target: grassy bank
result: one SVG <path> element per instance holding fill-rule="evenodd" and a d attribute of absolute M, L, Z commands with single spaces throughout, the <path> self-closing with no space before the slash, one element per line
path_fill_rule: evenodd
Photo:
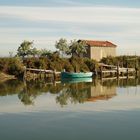
<path fill-rule="evenodd" d="M 10 75 L 0 72 L 0 82 L 4 82 L 8 80 L 16 79 L 17 78 L 13 75 Z"/>
<path fill-rule="evenodd" d="M 24 66 L 22 60 L 21 59 L 16 57 L 11 57 L 13 58 L 0 58 L 0 72 L 3 73 L 7 74 L 8 75 L 13 75 L 18 78 L 18 77 L 22 77 L 23 75 L 24 70 Z"/>

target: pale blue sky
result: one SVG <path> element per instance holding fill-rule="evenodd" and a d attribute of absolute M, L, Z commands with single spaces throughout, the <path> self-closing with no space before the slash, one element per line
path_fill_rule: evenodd
<path fill-rule="evenodd" d="M 103 5 L 110 6 L 117 6 L 134 7 L 140 7 L 140 1 L 138 0 L 0 0 L 0 5 L 19 6 L 54 6 L 52 7 L 61 6 L 91 6 L 100 5 L 101 7 L 101 5 L 105 6 Z"/>
<path fill-rule="evenodd" d="M 40 48 L 55 49 L 54 45 L 56 40 L 62 37 L 69 40 L 74 39 L 83 39 L 104 40 L 108 40 L 118 45 L 117 54 L 136 54 L 140 55 L 140 0 L 116 0 L 118 1 L 110 0 L 61 0 L 21 0 L 23 1 L 15 0 L 0 0 L 0 56 L 4 56 L 9 54 L 10 51 L 15 53 L 20 43 L 24 40 L 34 40 L 35 47 Z"/>

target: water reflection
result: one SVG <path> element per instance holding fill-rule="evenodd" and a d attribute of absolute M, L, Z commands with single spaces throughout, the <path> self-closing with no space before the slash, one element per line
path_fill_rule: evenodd
<path fill-rule="evenodd" d="M 27 82 L 25 83 L 21 81 L 11 80 L 13 81 L 8 81 L 4 83 L 0 83 L 0 96 L 14 95 L 18 95 L 17 96 L 21 102 L 25 105 L 33 105 L 35 102 L 36 98 L 40 96 L 41 95 L 50 93 L 52 94 L 56 94 L 55 99 L 57 104 L 59 104 L 62 106 L 69 104 L 74 104 L 88 102 L 95 102 L 101 100 L 108 100 L 112 98 L 117 95 L 116 89 L 119 85 L 119 87 L 135 86 L 140 85 L 140 79 L 132 79 L 126 80 L 128 79 L 118 80 L 104 80 L 102 81 L 95 79 L 91 81 L 91 79 L 87 79 L 87 81 L 82 81 L 84 80 L 78 81 L 72 81 L 68 80 L 60 82 L 53 83 L 49 83 L 42 81 L 38 82 L 40 81 Z"/>

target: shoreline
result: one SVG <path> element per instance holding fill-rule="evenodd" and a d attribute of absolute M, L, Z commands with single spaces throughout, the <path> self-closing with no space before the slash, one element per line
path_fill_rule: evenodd
<path fill-rule="evenodd" d="M 13 80 L 18 79 L 13 75 L 9 75 L 2 72 L 0 72 L 0 83 L 3 82 L 10 80 Z"/>

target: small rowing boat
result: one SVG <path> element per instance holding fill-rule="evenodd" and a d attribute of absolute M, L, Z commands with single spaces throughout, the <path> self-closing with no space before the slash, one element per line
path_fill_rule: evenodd
<path fill-rule="evenodd" d="M 61 78 L 83 78 L 92 77 L 93 73 L 91 72 L 84 72 L 86 73 L 82 72 L 77 73 L 73 72 L 61 72 Z"/>

